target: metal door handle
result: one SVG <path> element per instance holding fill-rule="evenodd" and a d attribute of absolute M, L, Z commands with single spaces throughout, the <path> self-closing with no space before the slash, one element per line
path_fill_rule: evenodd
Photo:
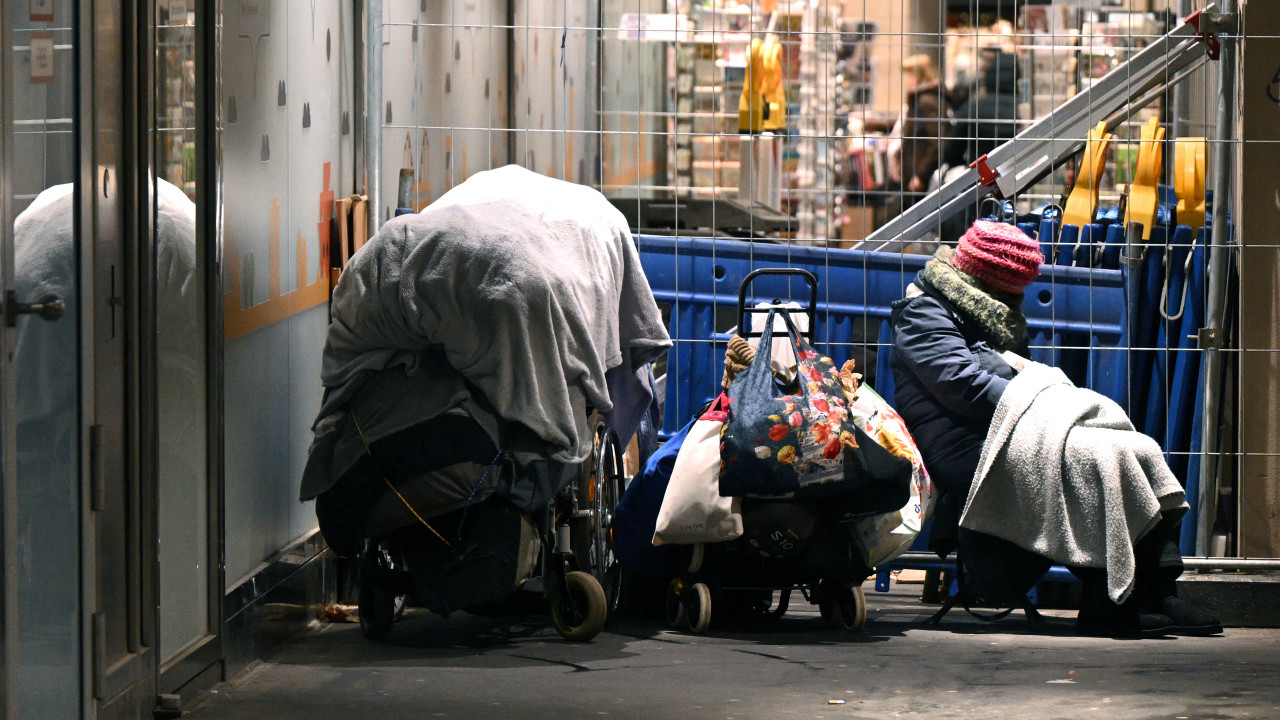
<path fill-rule="evenodd" d="M 17 316 L 21 314 L 35 314 L 48 321 L 53 321 L 59 319 L 65 311 L 66 305 L 64 301 L 55 294 L 48 294 L 41 298 L 39 302 L 26 304 L 17 302 L 15 291 L 7 291 L 3 305 L 3 315 L 5 326 L 13 328 L 16 324 Z"/>

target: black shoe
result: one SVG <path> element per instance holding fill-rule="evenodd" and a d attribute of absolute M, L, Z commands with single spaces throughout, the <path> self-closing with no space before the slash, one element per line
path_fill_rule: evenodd
<path fill-rule="evenodd" d="M 1077 632 L 1082 635 L 1099 637 L 1126 638 L 1155 638 L 1167 635 L 1174 631 L 1175 625 L 1171 618 L 1163 614 L 1142 612 L 1134 614 L 1126 613 L 1097 613 L 1082 609 L 1077 618 Z"/>
<path fill-rule="evenodd" d="M 1223 626 L 1217 618 L 1205 611 L 1176 596 L 1171 596 L 1163 599 L 1159 611 L 1173 622 L 1172 634 L 1205 636 L 1223 633 Z"/>

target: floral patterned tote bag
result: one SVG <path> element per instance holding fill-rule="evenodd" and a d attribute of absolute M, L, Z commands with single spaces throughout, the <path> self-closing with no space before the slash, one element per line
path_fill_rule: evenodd
<path fill-rule="evenodd" d="M 751 365 L 734 380 L 729 389 L 729 417 L 722 432 L 720 495 L 734 497 L 771 497 L 820 498 L 839 497 L 846 513 L 868 514 L 889 512 L 901 508 L 908 501 L 913 465 L 884 449 L 852 420 L 836 368 L 830 358 L 820 356 L 800 335 L 787 312 L 781 313 L 797 360 L 797 376 L 794 388 L 780 388 L 771 371 L 769 353 L 758 353 Z M 769 312 L 759 346 L 771 347 L 776 310 Z"/>

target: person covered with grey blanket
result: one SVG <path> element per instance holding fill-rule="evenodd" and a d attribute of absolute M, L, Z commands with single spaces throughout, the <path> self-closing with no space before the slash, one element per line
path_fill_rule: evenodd
<path fill-rule="evenodd" d="M 594 440 L 589 411 L 599 411 L 626 444 L 654 403 L 652 363 L 667 354 L 671 342 L 625 218 L 595 189 L 543 176 L 515 165 L 474 174 L 420 212 L 392 219 L 350 259 L 334 292 L 320 378 L 325 390 L 300 488 L 300 500 L 317 499 L 317 514 L 327 541 L 355 552 L 362 518 L 392 474 L 406 478 L 460 462 L 494 465 L 499 448 L 524 468 L 549 460 L 557 469 L 544 481 L 515 481 L 502 494 L 527 513 L 542 504 L 591 452 Z"/>
<path fill-rule="evenodd" d="M 894 351 L 892 361 L 896 408 L 909 426 L 941 495 L 932 530 L 931 549 L 943 555 L 958 547 L 966 565 L 985 576 L 1019 571 L 1011 558 L 1066 565 L 1081 579 L 1084 591 L 1076 628 L 1082 633 L 1117 636 L 1218 633 L 1222 626 L 1216 618 L 1176 596 L 1176 580 L 1182 570 L 1176 530 L 1187 505 L 1155 442 L 1135 432 L 1121 408 L 1096 393 L 1073 386 L 1059 370 L 1030 362 L 1026 320 L 1022 312 L 1023 290 L 1037 278 L 1043 260 L 1037 243 L 1012 225 L 978 220 L 954 247 L 941 247 L 893 307 Z"/>

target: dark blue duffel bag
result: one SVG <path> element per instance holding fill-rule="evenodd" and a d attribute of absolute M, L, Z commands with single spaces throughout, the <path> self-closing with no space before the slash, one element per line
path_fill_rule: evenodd
<path fill-rule="evenodd" d="M 673 572 L 679 559 L 679 545 L 652 546 L 657 519 L 678 453 L 690 429 L 696 421 L 696 417 L 651 454 L 641 471 L 631 481 L 618 504 L 613 524 L 614 551 L 621 566 L 637 577 L 649 579 L 660 579 Z"/>

